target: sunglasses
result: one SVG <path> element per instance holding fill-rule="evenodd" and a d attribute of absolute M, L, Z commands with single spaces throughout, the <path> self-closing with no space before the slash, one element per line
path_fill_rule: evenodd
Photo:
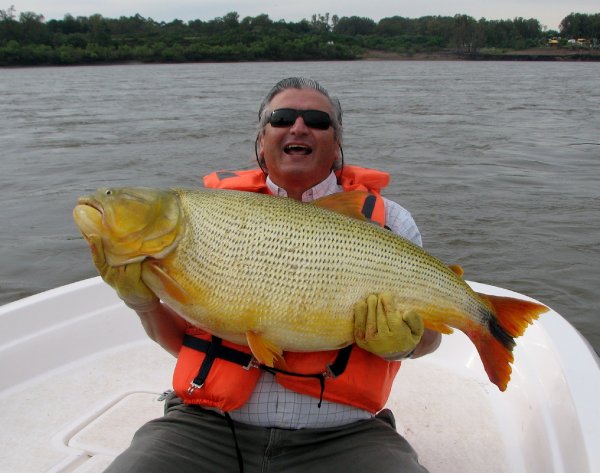
<path fill-rule="evenodd" d="M 317 110 L 299 110 L 287 108 L 275 109 L 271 114 L 268 121 L 272 125 L 270 126 L 281 128 L 293 126 L 298 117 L 302 116 L 305 125 L 311 128 L 322 130 L 328 129 L 331 125 L 331 118 L 329 114 L 325 112 Z"/>

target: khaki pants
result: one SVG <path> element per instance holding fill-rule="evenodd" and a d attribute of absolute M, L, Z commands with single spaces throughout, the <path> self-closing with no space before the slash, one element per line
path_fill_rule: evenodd
<path fill-rule="evenodd" d="M 418 463 L 417 455 L 405 439 L 395 431 L 393 417 L 389 411 L 371 420 L 359 421 L 343 427 L 293 430 L 257 427 L 236 422 L 231 426 L 225 417 L 208 410 L 183 404 L 179 398 L 171 397 L 166 404 L 164 417 L 152 421 L 141 427 L 135 435 L 129 448 L 117 457 L 105 473 L 205 473 L 234 473 L 240 471 L 239 460 L 243 460 L 243 473 L 307 472 L 312 473 L 354 473 L 362 472 L 427 473 L 426 469 Z M 236 448 L 233 431 L 239 445 L 239 454 Z"/>

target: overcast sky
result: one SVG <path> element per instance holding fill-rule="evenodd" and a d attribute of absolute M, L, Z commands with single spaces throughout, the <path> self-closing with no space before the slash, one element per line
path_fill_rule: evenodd
<path fill-rule="evenodd" d="M 515 0 L 423 0 L 311 0 L 289 2 L 278 0 L 169 0 L 8 0 L 0 9 L 7 9 L 13 3 L 17 13 L 29 11 L 44 15 L 46 19 L 62 19 L 66 13 L 75 16 L 87 16 L 97 13 L 109 18 L 139 14 L 146 18 L 168 22 L 174 19 L 186 21 L 195 19 L 208 20 L 223 16 L 229 12 L 236 11 L 242 19 L 247 16 L 255 16 L 265 13 L 273 20 L 298 21 L 311 18 L 315 13 L 343 16 L 367 17 L 377 21 L 384 17 L 399 16 L 414 18 L 429 15 L 453 16 L 455 14 L 466 14 L 476 19 L 485 18 L 489 20 L 497 19 L 534 18 L 549 29 L 557 29 L 562 19 L 571 13 L 600 13 L 600 2 L 596 0 Z"/>

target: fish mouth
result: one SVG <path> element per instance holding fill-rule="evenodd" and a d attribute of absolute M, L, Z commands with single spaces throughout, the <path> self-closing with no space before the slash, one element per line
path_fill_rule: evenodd
<path fill-rule="evenodd" d="M 101 213 L 103 213 L 103 209 L 101 203 L 100 203 L 95 199 L 91 196 L 83 196 L 85 197 L 80 197 L 77 201 L 77 205 L 86 206 L 90 207 Z"/>
<path fill-rule="evenodd" d="M 101 233 L 103 221 L 103 210 L 101 205 L 94 199 L 90 196 L 86 196 L 78 199 L 77 204 L 73 211 L 73 216 L 77 225 L 86 239 L 92 235 L 100 235 Z"/>
<path fill-rule="evenodd" d="M 289 144 L 284 147 L 283 150 L 286 154 L 294 156 L 304 156 L 308 155 L 312 153 L 312 147 L 302 144 Z"/>

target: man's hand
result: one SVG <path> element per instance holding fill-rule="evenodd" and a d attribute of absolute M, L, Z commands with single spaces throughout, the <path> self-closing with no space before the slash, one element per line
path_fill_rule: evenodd
<path fill-rule="evenodd" d="M 420 315 L 413 310 L 403 314 L 394 306 L 392 294 L 388 293 L 370 294 L 366 300 L 357 302 L 354 307 L 355 322 L 354 331 L 356 344 L 367 351 L 388 359 L 399 359 L 410 355 L 420 341 L 424 331 L 424 324 Z"/>
<path fill-rule="evenodd" d="M 129 264 L 117 267 L 112 267 L 107 264 L 102 242 L 101 237 L 94 235 L 88 237 L 88 242 L 91 249 L 93 262 L 100 275 L 106 283 L 115 289 L 118 295 L 129 307 L 138 312 L 153 310 L 159 304 L 159 300 L 150 290 L 141 279 L 141 262 Z"/>

